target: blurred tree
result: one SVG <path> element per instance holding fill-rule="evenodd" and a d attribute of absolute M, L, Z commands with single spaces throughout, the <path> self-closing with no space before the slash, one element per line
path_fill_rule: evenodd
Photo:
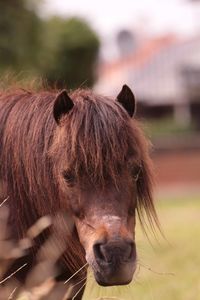
<path fill-rule="evenodd" d="M 0 71 L 7 69 L 19 71 L 35 67 L 37 62 L 37 53 L 39 45 L 39 34 L 41 22 L 34 10 L 31 10 L 28 6 L 32 0 L 0 0 L 0 11 L 1 15 L 0 20 Z"/>
<path fill-rule="evenodd" d="M 99 41 L 96 35 L 86 22 L 77 18 L 65 19 L 58 17 L 54 17 L 48 20 L 43 20 L 39 18 L 37 13 L 38 5 L 41 0 L 0 0 L 0 73 L 4 74 L 9 71 L 17 73 L 22 73 L 22 78 L 25 70 L 25 76 L 38 75 L 44 77 L 51 86 L 74 88 L 82 84 L 90 86 L 94 83 L 95 77 L 95 65 L 97 58 L 99 46 Z"/>
<path fill-rule="evenodd" d="M 54 17 L 47 21 L 45 27 L 43 56 L 41 54 L 41 63 L 42 73 L 50 85 L 56 85 L 58 87 L 63 87 L 74 88 L 81 85 L 90 86 L 95 82 L 95 66 L 97 59 L 99 47 L 99 40 L 94 31 L 90 28 L 86 22 L 77 18 L 63 19 L 58 17 Z"/>

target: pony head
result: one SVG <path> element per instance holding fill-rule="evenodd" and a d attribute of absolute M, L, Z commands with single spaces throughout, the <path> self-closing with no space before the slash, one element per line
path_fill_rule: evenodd
<path fill-rule="evenodd" d="M 134 118 L 135 110 L 135 98 L 129 87 L 125 85 L 115 100 L 95 94 L 89 90 L 77 90 L 69 95 L 65 90 L 58 94 L 54 103 L 53 113 L 57 126 L 52 146 L 50 151 L 53 162 L 54 170 L 62 195 L 63 202 L 72 213 L 79 239 L 85 251 L 86 260 L 91 267 L 97 282 L 104 286 L 128 284 L 132 280 L 136 265 L 136 258 L 135 227 L 137 210 L 141 221 L 144 211 L 151 221 L 156 220 L 156 214 L 152 198 L 152 178 L 151 163 L 148 152 L 148 144 Z"/>

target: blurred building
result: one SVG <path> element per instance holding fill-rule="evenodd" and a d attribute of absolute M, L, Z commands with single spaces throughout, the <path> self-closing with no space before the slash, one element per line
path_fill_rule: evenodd
<path fill-rule="evenodd" d="M 158 118 L 168 116 L 173 116 L 178 124 L 189 123 L 194 117 L 200 128 L 200 36 L 184 38 L 169 34 L 161 37 L 151 38 L 146 39 L 140 43 L 137 43 L 137 48 L 134 47 L 130 54 L 131 47 L 127 49 L 127 40 L 131 37 L 126 35 L 125 44 L 127 50 L 124 55 L 120 55 L 116 60 L 109 62 L 102 62 L 99 67 L 99 78 L 96 87 L 97 92 L 102 92 L 108 95 L 113 96 L 117 95 L 121 86 L 125 83 L 129 85 L 133 90 L 136 96 L 138 103 L 138 114 L 150 118 Z M 121 45 L 120 52 L 123 48 L 123 45 Z"/>

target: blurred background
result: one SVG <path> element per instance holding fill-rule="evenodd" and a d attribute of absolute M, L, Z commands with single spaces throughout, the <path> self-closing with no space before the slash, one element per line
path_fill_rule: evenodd
<path fill-rule="evenodd" d="M 195 300 L 200 299 L 200 256 L 199 252 L 200 242 L 199 238 L 200 234 L 200 0 L 143 0 L 137 1 L 125 0 L 121 1 L 107 0 L 96 1 L 88 0 L 83 1 L 79 0 L 68 1 L 56 0 L 0 0 L 0 87 L 4 88 L 14 79 L 24 84 L 37 78 L 42 78 L 43 84 L 53 87 L 73 89 L 80 87 L 92 87 L 96 92 L 115 97 L 125 82 L 134 91 L 137 101 L 137 118 L 142 121 L 143 127 L 152 142 L 152 157 L 155 163 L 156 181 L 155 192 L 160 220 L 166 239 L 159 237 L 152 247 L 138 229 L 138 249 L 141 266 L 134 282 L 128 288 L 100 288 L 96 286 L 93 279 L 89 280 L 84 299 L 95 299 L 106 296 L 122 299 L 152 299 Z"/>

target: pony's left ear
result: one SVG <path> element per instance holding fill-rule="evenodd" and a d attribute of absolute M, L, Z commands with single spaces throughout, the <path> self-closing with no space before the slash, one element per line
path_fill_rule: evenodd
<path fill-rule="evenodd" d="M 55 120 L 58 125 L 60 121 L 61 116 L 67 114 L 73 108 L 74 104 L 72 100 L 68 95 L 66 91 L 67 90 L 62 90 L 57 96 L 54 103 L 53 110 L 53 115 Z"/>
<path fill-rule="evenodd" d="M 123 107 L 128 113 L 130 117 L 133 117 L 135 113 L 136 109 L 136 107 L 135 98 L 133 93 L 130 88 L 126 85 L 123 85 L 122 89 L 118 95 L 117 98 L 117 100 Z"/>

